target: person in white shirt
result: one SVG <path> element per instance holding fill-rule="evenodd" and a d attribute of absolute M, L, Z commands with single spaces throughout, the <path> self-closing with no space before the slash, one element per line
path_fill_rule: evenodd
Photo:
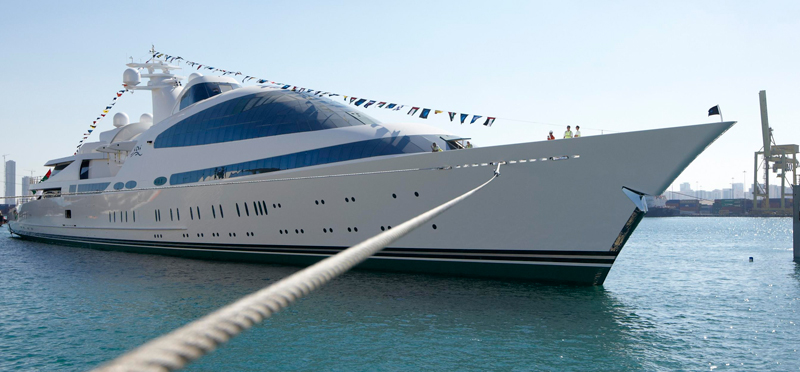
<path fill-rule="evenodd" d="M 574 134 L 574 138 L 576 138 L 581 137 L 580 128 L 580 126 L 576 126 L 576 130 Z"/>

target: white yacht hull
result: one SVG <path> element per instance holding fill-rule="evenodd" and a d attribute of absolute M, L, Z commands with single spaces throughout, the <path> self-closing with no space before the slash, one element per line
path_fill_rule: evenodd
<path fill-rule="evenodd" d="M 618 254 L 644 213 L 621 190 L 625 187 L 649 195 L 659 195 L 714 140 L 735 123 L 727 122 L 572 139 L 365 159 L 171 188 L 135 190 L 45 198 L 20 205 L 17 219 L 10 221 L 9 229 L 20 237 L 96 248 L 219 259 L 308 264 L 335 253 L 459 195 L 492 177 L 494 167 L 483 164 L 502 161 L 501 176 L 486 188 L 400 240 L 360 266 L 366 268 L 601 285 Z M 285 180 L 290 177 L 324 176 L 420 168 L 425 170 Z M 65 210 L 70 210 L 71 218 L 65 218 Z M 279 179 L 273 182 L 244 182 Z"/>

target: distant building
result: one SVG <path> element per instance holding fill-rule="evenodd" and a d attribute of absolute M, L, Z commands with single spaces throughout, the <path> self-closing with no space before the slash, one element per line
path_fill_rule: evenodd
<path fill-rule="evenodd" d="M 21 192 L 22 193 L 19 195 L 28 196 L 30 195 L 30 185 L 31 177 L 27 176 L 23 176 L 25 177 L 22 177 Z"/>
<path fill-rule="evenodd" d="M 15 183 L 16 175 L 16 163 L 12 160 L 10 160 L 5 163 L 5 197 L 11 197 L 16 195 Z M 13 200 L 7 199 L 4 203 L 13 204 Z"/>
<path fill-rule="evenodd" d="M 732 185 L 733 193 L 733 198 L 745 198 L 744 185 L 745 184 L 739 183 L 735 183 Z"/>
<path fill-rule="evenodd" d="M 685 183 L 680 184 L 680 192 L 683 193 L 692 193 L 691 184 L 687 182 Z"/>

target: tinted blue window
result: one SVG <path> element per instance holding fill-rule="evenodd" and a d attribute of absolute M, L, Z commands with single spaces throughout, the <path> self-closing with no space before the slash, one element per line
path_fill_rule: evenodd
<path fill-rule="evenodd" d="M 174 185 L 202 181 L 224 179 L 316 165 L 379 156 L 408 153 L 430 152 L 430 146 L 432 142 L 436 142 L 440 148 L 447 148 L 445 143 L 441 138 L 434 136 L 403 136 L 405 137 L 376 139 L 347 144 L 328 147 L 268 158 L 187 172 L 173 174 L 170 178 L 170 184 Z"/>
<path fill-rule="evenodd" d="M 191 146 L 241 140 L 301 132 L 360 125 L 378 124 L 378 121 L 343 104 L 310 94 L 278 90 L 253 94 L 223 102 L 193 115 L 177 123 L 157 136 L 153 144 L 155 148 Z M 199 84 L 190 88 L 184 96 L 189 96 L 190 91 L 203 84 Z"/>
<path fill-rule="evenodd" d="M 130 181 L 128 181 L 125 185 L 126 188 L 131 189 L 135 188 L 137 186 L 137 182 L 132 180 Z"/>
<path fill-rule="evenodd" d="M 154 180 L 154 185 L 159 186 L 163 185 L 165 184 L 167 180 L 166 177 L 159 177 Z"/>
<path fill-rule="evenodd" d="M 118 182 L 114 184 L 113 188 L 116 190 L 120 190 L 124 188 L 124 184 L 122 182 Z"/>
<path fill-rule="evenodd" d="M 108 182 L 104 183 L 84 184 L 77 185 L 77 192 L 94 192 L 103 191 L 111 184 Z"/>
<path fill-rule="evenodd" d="M 229 83 L 208 82 L 206 83 L 199 83 L 189 88 L 181 97 L 179 109 L 181 110 L 197 102 L 201 101 L 237 87 Z"/>

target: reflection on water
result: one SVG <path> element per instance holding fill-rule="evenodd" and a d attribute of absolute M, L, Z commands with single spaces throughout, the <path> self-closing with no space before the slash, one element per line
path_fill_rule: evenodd
<path fill-rule="evenodd" d="M 254 370 L 598 370 L 798 369 L 795 347 L 800 343 L 797 312 L 800 295 L 800 267 L 792 261 L 786 236 L 791 234 L 791 223 L 778 219 L 673 219 L 645 219 L 621 254 L 603 287 L 552 286 L 527 283 L 360 271 L 348 273 L 190 367 L 195 371 Z M 294 267 L 206 261 L 56 246 L 8 239 L 6 230 L 0 234 L 0 370 L 82 370 L 100 364 L 145 341 L 184 324 L 296 271 Z"/>

